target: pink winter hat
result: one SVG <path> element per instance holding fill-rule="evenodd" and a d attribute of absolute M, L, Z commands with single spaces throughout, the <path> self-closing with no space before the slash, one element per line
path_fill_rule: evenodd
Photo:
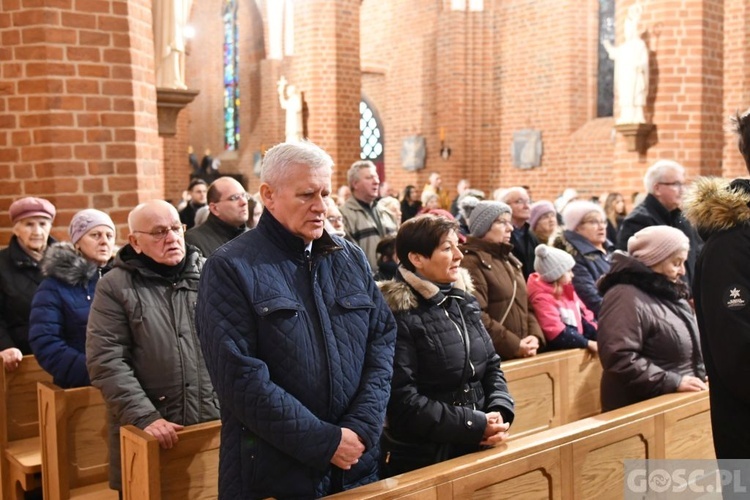
<path fill-rule="evenodd" d="M 46 199 L 33 197 L 24 197 L 12 203 L 9 208 L 9 214 L 11 222 L 15 223 L 20 220 L 30 217 L 37 216 L 49 218 L 51 220 L 55 219 L 56 211 L 54 205 Z"/>
<path fill-rule="evenodd" d="M 628 239 L 627 249 L 631 256 L 642 263 L 647 266 L 652 266 L 665 260 L 680 250 L 689 250 L 689 239 L 683 232 L 678 229 L 669 226 L 661 225 L 647 227 L 637 232 Z"/>
<path fill-rule="evenodd" d="M 541 217 L 549 213 L 556 213 L 556 210 L 552 202 L 545 200 L 541 200 L 532 204 L 530 208 L 530 213 L 529 224 L 531 229 L 534 230 L 536 224 Z"/>
<path fill-rule="evenodd" d="M 605 216 L 604 212 L 601 206 L 593 202 L 581 200 L 577 200 L 569 203 L 562 212 L 563 221 L 566 229 L 573 231 L 578 227 L 582 220 L 588 213 L 597 212 L 604 218 Z"/>

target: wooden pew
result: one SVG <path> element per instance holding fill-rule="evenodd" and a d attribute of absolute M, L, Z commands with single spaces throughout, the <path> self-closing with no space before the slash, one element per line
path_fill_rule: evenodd
<path fill-rule="evenodd" d="M 123 500 L 205 499 L 218 497 L 218 475 L 221 422 L 217 420 L 186 427 L 177 433 L 179 438 L 177 445 L 169 450 L 161 449 L 156 438 L 132 425 L 121 427 L 121 451 L 123 496 Z"/>
<path fill-rule="evenodd" d="M 88 499 L 95 500 L 118 499 L 117 492 L 108 488 L 108 464 L 109 460 L 107 418 L 106 406 L 99 390 L 92 387 L 85 387 L 65 390 L 48 382 L 42 382 L 37 384 L 42 456 L 42 476 L 44 500 Z"/>
<path fill-rule="evenodd" d="M 502 367 L 508 382 L 509 390 L 516 403 L 516 415 L 514 424 L 511 430 L 513 439 L 569 423 L 601 413 L 600 396 L 599 392 L 602 370 L 599 358 L 591 355 L 587 349 L 572 349 L 541 354 L 534 357 L 503 362 Z"/>
<path fill-rule="evenodd" d="M 0 482 L 2 486 L 2 500 L 23 498 L 24 491 L 30 491 L 41 487 L 41 448 L 40 443 L 37 404 L 37 382 L 51 381 L 52 377 L 39 366 L 34 356 L 26 355 L 18 367 L 14 372 L 5 372 L 0 366 Z"/>
<path fill-rule="evenodd" d="M 710 426 L 708 392 L 670 394 L 515 440 L 496 448 L 458 458 L 328 497 L 338 499 L 381 499 L 438 500 L 476 498 L 547 498 L 559 500 L 574 500 L 594 498 L 621 498 L 624 490 L 624 459 L 649 458 L 687 459 L 692 458 L 714 458 Z"/>

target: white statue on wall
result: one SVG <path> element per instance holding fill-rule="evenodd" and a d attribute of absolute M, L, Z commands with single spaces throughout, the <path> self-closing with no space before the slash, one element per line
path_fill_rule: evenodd
<path fill-rule="evenodd" d="M 180 89 L 186 89 L 185 76 L 185 38 L 184 31 L 188 21 L 192 0 L 153 0 L 152 14 L 153 18 L 155 71 L 157 87 Z"/>
<path fill-rule="evenodd" d="M 608 40 L 604 40 L 603 45 L 609 56 L 615 63 L 615 87 L 617 91 L 620 117 L 616 120 L 616 124 L 632 124 L 645 123 L 644 109 L 647 100 L 649 85 L 649 53 L 648 48 L 638 33 L 638 27 L 643 7 L 637 3 L 628 7 L 628 13 L 624 25 L 625 41 L 615 48 Z"/>
<path fill-rule="evenodd" d="M 285 77 L 282 76 L 278 82 L 278 91 L 281 108 L 285 110 L 285 142 L 296 142 L 303 139 L 303 103 L 302 94 L 298 91 L 294 85 L 289 85 Z"/>

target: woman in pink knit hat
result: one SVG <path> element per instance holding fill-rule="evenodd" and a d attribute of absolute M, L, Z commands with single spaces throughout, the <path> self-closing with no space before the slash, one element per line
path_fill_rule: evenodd
<path fill-rule="evenodd" d="M 601 383 L 602 411 L 608 411 L 667 393 L 707 390 L 706 375 L 701 353 L 697 323 L 692 309 L 688 302 L 688 288 L 680 278 L 685 274 L 685 263 L 689 248 L 689 240 L 681 230 L 668 226 L 650 226 L 635 233 L 628 241 L 628 253 L 618 251 L 614 253 L 610 272 L 600 280 L 599 287 L 603 300 L 599 318 L 598 338 L 600 359 L 604 370 Z"/>

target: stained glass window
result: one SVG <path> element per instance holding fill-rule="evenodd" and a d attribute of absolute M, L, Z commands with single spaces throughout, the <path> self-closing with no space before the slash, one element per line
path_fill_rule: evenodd
<path fill-rule="evenodd" d="M 224 111 L 224 127 L 225 149 L 234 151 L 239 148 L 240 129 L 239 124 L 239 113 L 240 101 L 238 75 L 238 45 L 237 0 L 225 0 L 222 14 L 224 31 L 223 50 Z"/>
<path fill-rule="evenodd" d="M 597 104 L 597 117 L 608 117 L 613 116 L 614 86 L 614 61 L 609 58 L 608 54 L 603 45 L 603 41 L 607 40 L 614 45 L 615 39 L 615 0 L 599 0 L 599 13 L 598 48 Z"/>
<path fill-rule="evenodd" d="M 383 155 L 383 140 L 381 127 L 373 109 L 366 100 L 362 99 L 360 103 L 360 143 L 361 151 L 360 155 L 362 160 L 370 160 L 375 162 L 381 159 Z"/>

